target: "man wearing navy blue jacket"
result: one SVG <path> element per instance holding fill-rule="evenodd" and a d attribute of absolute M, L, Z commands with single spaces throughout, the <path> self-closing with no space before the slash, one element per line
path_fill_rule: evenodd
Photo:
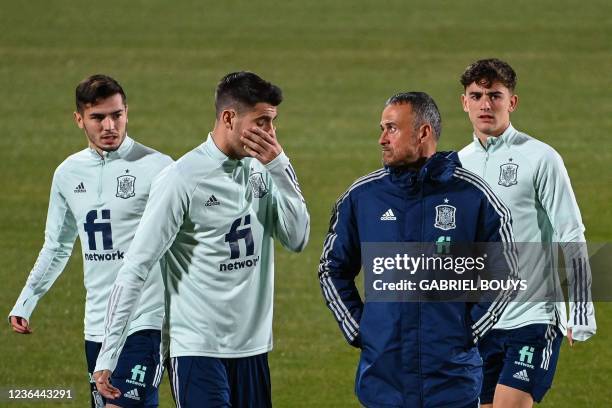
<path fill-rule="evenodd" d="M 462 168 L 455 152 L 435 152 L 441 132 L 441 119 L 436 104 L 430 96 L 421 92 L 395 94 L 387 101 L 382 115 L 380 143 L 384 167 L 359 179 L 339 198 L 334 207 L 319 266 L 319 278 L 324 298 L 349 343 L 362 350 L 357 371 L 355 391 L 361 403 L 368 407 L 477 407 L 482 378 L 482 362 L 475 344 L 495 324 L 507 304 L 508 298 L 501 295 L 490 302 L 363 302 L 355 284 L 363 259 L 362 244 L 404 242 L 427 243 L 439 242 L 440 238 L 454 242 L 500 242 L 512 248 L 513 244 L 510 212 L 481 178 Z M 516 264 L 515 252 L 505 253 L 505 261 L 510 269 Z"/>

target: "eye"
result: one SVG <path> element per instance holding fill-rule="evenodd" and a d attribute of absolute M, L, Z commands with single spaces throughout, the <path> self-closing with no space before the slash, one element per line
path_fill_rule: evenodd
<path fill-rule="evenodd" d="M 118 112 L 120 113 L 115 113 L 112 115 L 113 119 L 118 119 L 122 117 L 122 113 Z"/>

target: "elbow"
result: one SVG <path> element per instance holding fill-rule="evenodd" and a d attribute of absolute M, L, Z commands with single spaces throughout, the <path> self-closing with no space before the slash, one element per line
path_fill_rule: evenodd
<path fill-rule="evenodd" d="M 308 243 L 309 237 L 309 228 L 307 227 L 303 234 L 297 239 L 294 241 L 293 245 L 289 246 L 289 249 L 293 252 L 294 252 L 298 253 L 303 251 L 306 247 Z"/>

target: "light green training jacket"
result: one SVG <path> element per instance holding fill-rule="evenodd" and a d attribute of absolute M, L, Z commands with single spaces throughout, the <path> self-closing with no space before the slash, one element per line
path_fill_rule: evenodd
<path fill-rule="evenodd" d="M 101 342 L 104 332 L 105 309 L 114 282 L 136 230 L 148 199 L 152 180 L 165 167 L 172 162 L 171 158 L 141 144 L 126 136 L 118 150 L 104 153 L 102 158 L 94 149 L 87 148 L 70 156 L 58 166 L 53 177 L 46 224 L 44 245 L 21 293 L 9 315 L 24 317 L 29 320 L 38 301 L 49 289 L 62 272 L 72 252 L 75 240 L 78 235 L 81 242 L 86 293 L 84 328 L 85 340 Z M 161 328 L 163 316 L 162 280 L 157 278 L 149 280 L 144 288 L 145 296 L 135 312 L 135 317 L 128 330 L 129 334 L 139 330 Z M 159 272 L 159 265 L 151 265 Z"/>
<path fill-rule="evenodd" d="M 564 334 L 567 326 L 573 328 L 575 340 L 586 340 L 596 332 L 594 309 L 590 296 L 591 277 L 586 245 L 568 245 L 568 243 L 585 243 L 584 228 L 579 209 L 570 182 L 569 177 L 561 157 L 552 147 L 510 126 L 498 137 L 489 137 L 485 148 L 475 135 L 473 142 L 458 152 L 463 167 L 483 177 L 495 192 L 511 210 L 515 240 L 519 247 L 519 273 L 532 285 L 547 286 L 546 291 L 550 292 L 558 282 L 554 276 L 557 263 L 554 247 L 546 245 L 555 242 L 560 243 L 564 251 L 566 265 L 571 266 L 567 273 L 570 286 L 570 314 L 568 319 L 564 302 L 549 301 L 526 302 L 519 298 L 508 306 L 495 328 L 500 329 L 510 329 L 538 323 L 556 324 Z M 542 243 L 543 245 L 525 245 L 525 243 Z"/>
<path fill-rule="evenodd" d="M 165 281 L 166 317 L 171 356 L 245 357 L 267 352 L 272 349 L 272 327 L 274 272 L 274 238 L 289 250 L 300 251 L 305 247 L 309 234 L 309 215 L 293 169 L 286 155 L 282 153 L 266 166 L 251 157 L 238 160 L 230 159 L 217 147 L 209 134 L 207 141 L 182 157 L 155 180 L 150 200 L 123 267 L 119 274 L 109 305 L 106 336 L 95 369 L 113 369 L 125 340 L 127 323 L 137 304 L 143 283 L 150 278 L 152 266 L 162 257 L 162 273 Z"/>

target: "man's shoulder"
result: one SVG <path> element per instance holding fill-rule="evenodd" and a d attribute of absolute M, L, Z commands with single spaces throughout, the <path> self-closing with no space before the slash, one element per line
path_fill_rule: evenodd
<path fill-rule="evenodd" d="M 209 176 L 219 167 L 218 163 L 210 158 L 203 150 L 200 145 L 185 154 L 165 167 L 158 177 L 158 179 L 163 179 L 165 183 L 172 185 L 176 183 L 188 188 L 190 190 L 208 176 Z"/>
<path fill-rule="evenodd" d="M 509 147 L 526 158 L 531 162 L 537 165 L 547 164 L 549 159 L 556 161 L 561 160 L 561 156 L 559 154 L 552 146 L 524 132 L 516 130 L 516 133 L 512 139 Z"/>
<path fill-rule="evenodd" d="M 474 172 L 463 167 L 456 167 L 453 173 L 453 180 L 458 184 L 461 194 L 468 195 L 473 199 L 477 198 L 492 201 L 498 201 L 497 197 L 492 188 L 486 180 Z"/>
<path fill-rule="evenodd" d="M 388 176 L 388 172 L 385 168 L 381 168 L 358 178 L 352 183 L 340 198 L 341 201 L 344 198 L 349 195 L 357 195 L 376 187 L 382 179 Z"/>
<path fill-rule="evenodd" d="M 77 171 L 87 166 L 92 163 L 91 157 L 91 153 L 88 148 L 82 150 L 74 153 L 65 158 L 57 167 L 55 171 L 56 174 L 60 174 L 67 171 L 71 172 L 76 170 Z"/>
<path fill-rule="evenodd" d="M 129 161 L 144 160 L 153 164 L 158 164 L 164 167 L 173 162 L 173 159 L 169 156 L 141 143 L 134 141 L 134 145 L 127 155 L 125 160 Z"/>

